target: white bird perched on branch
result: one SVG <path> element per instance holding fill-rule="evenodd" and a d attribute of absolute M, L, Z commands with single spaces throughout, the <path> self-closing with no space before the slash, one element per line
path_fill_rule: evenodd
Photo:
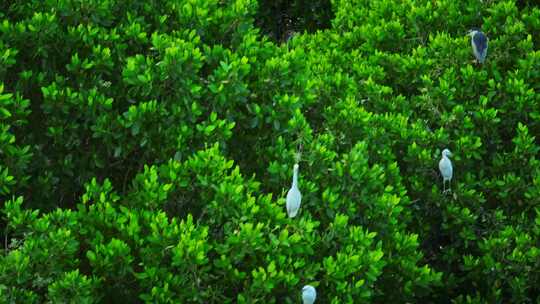
<path fill-rule="evenodd" d="M 314 287 L 310 285 L 307 285 L 302 288 L 302 296 L 303 304 L 312 304 L 315 302 L 316 298 L 316 291 Z"/>
<path fill-rule="evenodd" d="M 451 181 L 453 173 L 453 169 L 452 164 L 449 158 L 453 155 L 452 154 L 448 149 L 444 149 L 442 152 L 442 157 L 440 161 L 439 162 L 439 169 L 443 178 L 443 192 L 446 192 L 446 187 L 445 189 L 446 181 L 450 182 L 449 183 L 449 191 L 451 191 Z"/>
<path fill-rule="evenodd" d="M 297 214 L 300 207 L 301 201 L 301 194 L 298 188 L 298 175 L 299 165 L 295 164 L 293 168 L 293 178 L 292 185 L 287 194 L 286 201 L 286 205 L 288 216 L 293 219 Z"/>

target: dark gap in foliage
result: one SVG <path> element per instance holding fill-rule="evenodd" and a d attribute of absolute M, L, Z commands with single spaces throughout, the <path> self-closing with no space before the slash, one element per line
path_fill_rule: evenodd
<path fill-rule="evenodd" d="M 539 4 L 538 0 L 519 0 L 517 1 L 516 2 L 516 6 L 521 10 L 527 7 L 529 7 L 538 6 Z"/>
<path fill-rule="evenodd" d="M 329 0 L 310 1 L 304 0 L 264 0 L 259 2 L 259 9 L 256 18 L 256 25 L 261 29 L 263 34 L 267 35 L 275 41 L 281 42 L 285 41 L 289 38 L 296 32 L 314 32 L 321 29 L 327 29 L 331 27 L 331 21 L 334 17 L 331 4 Z"/>

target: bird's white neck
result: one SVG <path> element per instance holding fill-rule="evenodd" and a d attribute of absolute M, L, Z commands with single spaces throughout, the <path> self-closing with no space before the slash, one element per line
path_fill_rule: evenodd
<path fill-rule="evenodd" d="M 293 172 L 293 176 L 292 187 L 296 187 L 297 189 L 298 185 L 298 166 L 295 166 Z"/>

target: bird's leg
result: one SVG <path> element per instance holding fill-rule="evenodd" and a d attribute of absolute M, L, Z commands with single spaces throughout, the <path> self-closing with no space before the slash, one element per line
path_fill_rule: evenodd
<path fill-rule="evenodd" d="M 451 183 L 450 179 L 448 182 L 449 186 L 448 190 L 446 187 L 446 181 L 447 180 L 443 181 L 443 193 L 446 194 L 450 193 L 451 191 Z"/>
<path fill-rule="evenodd" d="M 443 179 L 443 193 L 447 192 L 446 191 L 445 187 L 446 183 L 446 180 Z"/>

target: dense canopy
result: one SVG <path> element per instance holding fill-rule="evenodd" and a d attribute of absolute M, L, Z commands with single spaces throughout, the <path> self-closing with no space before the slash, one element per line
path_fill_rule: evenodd
<path fill-rule="evenodd" d="M 316 287 L 317 303 L 536 303 L 540 302 L 540 10 L 532 1 L 379 0 L 286 1 L 226 0 L 22 0 L 0 2 L 0 303 L 302 303 L 302 286 Z M 489 39 L 489 50 L 484 64 L 476 64 L 467 32 L 478 27 Z M 289 219 L 285 205 L 295 163 L 299 163 L 298 188 L 301 195 L 300 213 Z M 451 191 L 444 192 L 438 164 L 445 147 L 452 151 Z"/>

